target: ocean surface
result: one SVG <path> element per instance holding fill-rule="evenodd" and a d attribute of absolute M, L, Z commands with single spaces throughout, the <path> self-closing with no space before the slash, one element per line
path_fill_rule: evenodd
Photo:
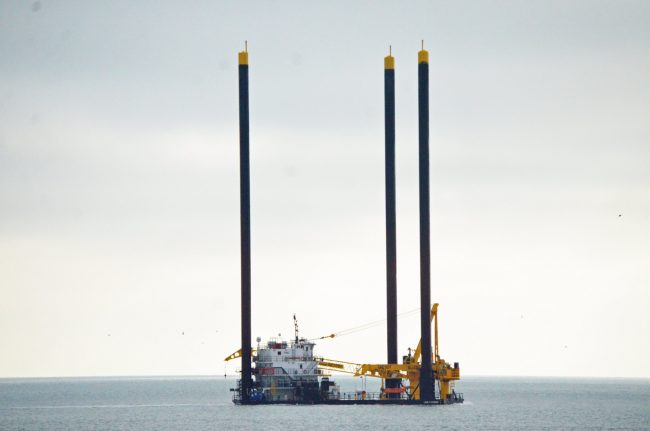
<path fill-rule="evenodd" d="M 181 430 L 185 431 L 206 430 L 414 430 L 492 430 L 513 429 L 536 430 L 650 430 L 650 380 L 618 379 L 581 379 L 465 377 L 455 388 L 466 396 L 464 405 L 432 406 L 237 406 L 232 404 L 230 388 L 234 383 L 233 378 L 213 377 L 126 377 L 122 378 L 0 379 L 0 430 Z M 347 377 L 336 377 L 343 391 L 361 389 L 362 379 Z M 367 390 L 375 390 L 369 378 Z"/>

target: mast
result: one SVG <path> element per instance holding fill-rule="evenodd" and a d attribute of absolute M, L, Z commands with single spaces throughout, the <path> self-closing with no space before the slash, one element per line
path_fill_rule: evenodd
<path fill-rule="evenodd" d="M 239 66 L 239 117 L 240 139 L 240 212 L 241 234 L 241 349 L 242 353 L 241 358 L 241 400 L 242 404 L 250 403 L 250 392 L 252 385 L 251 358 L 251 255 L 250 232 L 250 172 L 249 149 L 249 102 L 248 61 L 247 42 L 246 49 L 238 54 Z"/>
<path fill-rule="evenodd" d="M 386 227 L 386 293 L 387 315 L 387 364 L 398 364 L 397 327 L 397 290 L 396 267 L 396 204 L 395 181 L 395 62 L 392 53 L 392 47 L 389 47 L 389 55 L 384 58 L 384 89 L 385 111 L 385 193 Z M 386 388 L 394 388 L 399 387 L 400 379 L 386 379 Z M 390 394 L 392 398 L 400 394 Z"/>
<path fill-rule="evenodd" d="M 434 401 L 435 395 L 432 367 L 431 326 L 429 311 L 431 307 L 430 290 L 430 216 L 429 193 L 429 89 L 428 76 L 429 72 L 428 57 L 428 51 L 424 50 L 423 45 L 418 54 L 418 94 L 419 128 L 419 190 L 420 212 L 420 284 L 421 344 L 420 401 Z"/>

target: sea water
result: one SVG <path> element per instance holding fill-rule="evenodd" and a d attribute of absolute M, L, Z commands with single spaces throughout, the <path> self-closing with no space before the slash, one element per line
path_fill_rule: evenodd
<path fill-rule="evenodd" d="M 236 406 L 231 403 L 233 379 L 220 377 L 127 377 L 123 378 L 0 379 L 0 430 L 181 430 L 185 431 L 206 430 L 396 430 L 495 430 L 500 429 L 549 430 L 561 429 L 578 430 L 650 430 L 650 380 L 624 379 L 584 379 L 465 377 L 457 384 L 456 391 L 464 393 L 465 403 L 461 405 L 433 406 L 358 406 L 307 405 L 293 406 Z M 337 380 L 345 391 L 364 388 L 364 380 L 338 376 Z M 365 388 L 370 391 L 375 390 L 376 383 L 369 379 Z"/>

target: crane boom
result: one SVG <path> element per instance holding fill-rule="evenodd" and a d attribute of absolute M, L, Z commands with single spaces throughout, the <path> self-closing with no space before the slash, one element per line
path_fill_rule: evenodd
<path fill-rule="evenodd" d="M 438 351 L 438 336 L 437 321 L 437 317 L 438 303 L 434 303 L 431 310 L 430 317 L 431 321 L 434 322 L 434 359 L 439 358 Z M 417 363 L 420 359 L 422 347 L 421 342 L 422 340 L 420 339 L 414 352 L 412 360 Z"/>
<path fill-rule="evenodd" d="M 228 362 L 228 361 L 236 359 L 241 357 L 242 355 L 242 349 L 240 349 L 226 357 L 224 360 L 224 362 Z M 256 349 L 255 348 L 251 348 L 251 356 L 253 356 L 256 351 Z"/>

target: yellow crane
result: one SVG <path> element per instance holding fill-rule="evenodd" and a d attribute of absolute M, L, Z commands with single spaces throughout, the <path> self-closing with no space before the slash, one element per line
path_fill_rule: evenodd
<path fill-rule="evenodd" d="M 242 355 L 242 349 L 240 349 L 235 352 L 227 356 L 224 360 L 224 362 L 228 362 L 228 361 L 236 359 L 241 357 Z M 251 348 L 251 355 L 253 355 L 256 351 L 256 349 L 255 348 Z"/>
<path fill-rule="evenodd" d="M 409 379 L 409 385 L 406 389 L 410 399 L 419 400 L 420 396 L 419 384 L 420 374 L 421 339 L 412 355 L 409 348 L 409 355 L 403 356 L 403 364 L 359 364 L 325 358 L 319 362 L 319 368 L 346 373 L 356 376 L 362 376 L 382 378 L 382 389 L 386 379 Z M 453 367 L 439 356 L 438 341 L 438 321 L 437 316 L 438 304 L 434 303 L 431 310 L 431 319 L 434 324 L 434 350 L 432 360 L 432 367 L 434 378 L 438 382 L 439 396 L 443 403 L 453 392 L 453 381 L 460 379 L 460 370 L 457 362 Z"/>

